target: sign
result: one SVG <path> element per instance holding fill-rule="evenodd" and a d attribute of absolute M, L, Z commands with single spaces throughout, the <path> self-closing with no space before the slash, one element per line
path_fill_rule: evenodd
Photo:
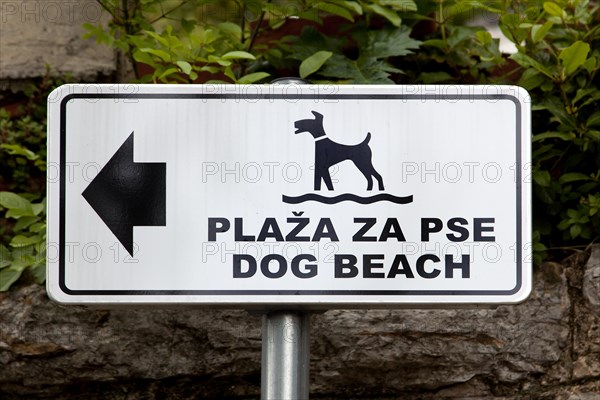
<path fill-rule="evenodd" d="M 368 308 L 450 304 L 515 303 L 524 300 L 531 290 L 530 107 L 527 91 L 509 86 L 154 85 L 64 85 L 49 96 L 48 161 L 48 294 L 57 301 L 67 303 L 183 303 L 238 307 Z"/>

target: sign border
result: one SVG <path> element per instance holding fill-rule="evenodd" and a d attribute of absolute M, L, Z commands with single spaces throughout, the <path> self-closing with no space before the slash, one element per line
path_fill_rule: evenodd
<path fill-rule="evenodd" d="M 88 296 L 92 295 L 109 296 L 214 296 L 222 295 L 249 296 L 265 295 L 290 296 L 350 296 L 354 295 L 363 296 L 511 296 L 517 294 L 523 286 L 522 233 L 523 214 L 522 187 L 522 108 L 518 96 L 510 94 L 444 94 L 440 93 L 402 94 L 298 94 L 292 95 L 273 93 L 250 94 L 228 93 L 103 93 L 86 94 L 82 93 L 71 93 L 62 99 L 60 105 L 60 138 L 59 163 L 60 167 L 59 208 L 59 274 L 58 284 L 63 293 L 72 296 Z M 201 100 L 216 99 L 225 100 L 230 99 L 239 101 L 241 97 L 247 100 L 402 100 L 433 100 L 437 101 L 484 100 L 508 100 L 514 103 L 516 108 L 516 166 L 515 170 L 517 234 L 516 251 L 516 287 L 508 290 L 74 290 L 67 287 L 65 265 L 65 234 L 66 216 L 65 212 L 66 190 L 66 128 L 67 106 L 71 99 L 188 99 Z"/>

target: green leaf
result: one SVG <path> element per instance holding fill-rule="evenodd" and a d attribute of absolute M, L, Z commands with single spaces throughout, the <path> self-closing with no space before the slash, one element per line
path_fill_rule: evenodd
<path fill-rule="evenodd" d="M 30 254 L 23 254 L 18 257 L 15 258 L 12 263 L 10 269 L 19 270 L 24 270 L 35 264 L 36 264 L 36 257 Z"/>
<path fill-rule="evenodd" d="M 37 254 L 38 262 L 46 262 L 46 254 L 47 244 L 45 240 L 35 244 L 33 250 L 38 253 Z"/>
<path fill-rule="evenodd" d="M 169 76 L 175 74 L 179 72 L 180 71 L 176 68 L 168 68 L 158 76 L 158 77 L 159 80 L 163 80 Z"/>
<path fill-rule="evenodd" d="M 9 268 L 4 269 L 0 270 L 0 292 L 7 291 L 10 287 L 22 274 L 22 270 L 16 270 Z"/>
<path fill-rule="evenodd" d="M 85 30 L 92 31 L 96 29 L 96 26 L 88 22 L 85 22 L 82 26 Z"/>
<path fill-rule="evenodd" d="M 599 126 L 600 126 L 600 111 L 597 111 L 591 115 L 588 119 L 586 123 L 586 127 Z"/>
<path fill-rule="evenodd" d="M 251 73 L 244 76 L 240 78 L 237 82 L 237 83 L 242 84 L 251 84 L 266 78 L 266 77 L 270 76 L 270 74 L 265 72 L 254 72 L 256 73 Z"/>
<path fill-rule="evenodd" d="M 354 22 L 354 19 L 351 13 L 345 8 L 331 3 L 320 2 L 315 5 L 315 8 L 328 13 L 339 16 L 352 22 Z"/>
<path fill-rule="evenodd" d="M 519 44 L 525 40 L 527 36 L 527 30 L 519 27 L 521 22 L 521 18 L 519 13 L 514 13 L 504 13 L 500 18 L 500 28 L 503 34 L 510 40 L 515 44 Z"/>
<path fill-rule="evenodd" d="M 440 49 L 446 49 L 448 46 L 447 42 L 443 40 L 439 39 L 431 39 L 429 40 L 423 41 L 422 44 L 423 46 L 439 48 Z"/>
<path fill-rule="evenodd" d="M 115 45 L 115 41 L 113 37 L 108 35 L 104 30 L 102 24 L 95 25 L 88 23 L 84 23 L 83 28 L 89 31 L 83 35 L 83 38 L 86 39 L 92 38 L 94 35 L 96 38 L 96 43 L 103 43 L 109 45 Z"/>
<path fill-rule="evenodd" d="M 45 202 L 41 202 L 43 203 L 38 203 L 32 204 L 32 208 L 34 215 L 38 215 L 43 211 L 44 211 L 46 206 Z"/>
<path fill-rule="evenodd" d="M 22 156 L 32 161 L 39 159 L 39 156 L 32 151 L 20 145 L 16 144 L 2 144 L 0 147 L 6 150 L 11 155 L 15 155 Z"/>
<path fill-rule="evenodd" d="M 219 29 L 234 38 L 238 40 L 241 38 L 241 28 L 239 25 L 232 22 L 223 22 L 218 24 Z"/>
<path fill-rule="evenodd" d="M 222 66 L 228 67 L 231 66 L 232 63 L 233 62 L 228 60 L 222 59 L 219 57 L 214 56 L 210 54 L 208 58 L 209 62 L 213 62 L 218 64 Z"/>
<path fill-rule="evenodd" d="M 480 30 L 482 31 L 477 31 L 475 34 L 476 39 L 483 45 L 488 45 L 492 43 L 492 38 L 493 40 L 491 33 L 485 30 Z"/>
<path fill-rule="evenodd" d="M 574 116 L 568 113 L 565 108 L 565 105 L 562 100 L 555 96 L 548 95 L 540 99 L 534 107 L 537 109 L 546 109 L 552 113 L 553 117 L 557 119 L 564 126 L 560 127 L 564 130 L 566 129 L 575 131 L 578 130 L 577 121 Z"/>
<path fill-rule="evenodd" d="M 296 47 L 297 51 L 293 54 L 293 58 L 303 60 L 324 49 L 333 53 L 330 59 L 322 65 L 318 72 L 322 76 L 339 80 L 345 83 L 366 84 L 391 84 L 395 83 L 389 78 L 390 73 L 402 73 L 402 71 L 395 67 L 384 59 L 388 57 L 411 54 L 413 49 L 419 48 L 421 42 L 410 38 L 410 29 L 403 26 L 397 29 L 390 28 L 365 32 L 359 30 L 353 37 L 358 46 L 359 52 L 359 59 L 350 59 L 342 54 L 344 41 L 323 36 L 312 28 L 304 29 L 301 39 L 306 45 Z"/>
<path fill-rule="evenodd" d="M 545 75 L 553 80 L 553 73 L 549 69 L 533 58 L 522 53 L 515 53 L 509 57 L 519 64 L 524 67 L 532 67 Z"/>
<path fill-rule="evenodd" d="M 453 51 L 460 53 L 460 52 L 466 50 L 460 47 L 467 46 L 472 46 L 472 42 L 473 36 L 477 36 L 477 32 L 481 32 L 482 30 L 476 27 L 460 26 L 454 26 L 449 28 L 450 29 L 447 41 Z"/>
<path fill-rule="evenodd" d="M 591 88 L 583 89 L 584 88 L 577 90 L 576 94 L 573 98 L 571 103 L 576 104 L 583 99 L 586 99 L 583 104 L 584 105 L 590 102 L 593 102 L 595 98 L 599 98 L 600 100 L 600 91 L 596 88 Z"/>
<path fill-rule="evenodd" d="M 531 34 L 532 39 L 534 43 L 538 43 L 540 41 L 544 39 L 544 38 L 552 27 L 554 22 L 550 21 L 546 21 L 543 25 L 537 25 L 537 24 L 532 27 Z"/>
<path fill-rule="evenodd" d="M 170 62 L 171 58 L 170 54 L 163 50 L 156 49 L 150 48 L 140 48 L 139 50 L 142 52 L 154 55 L 158 57 L 162 60 L 166 62 Z"/>
<path fill-rule="evenodd" d="M 379 0 L 378 3 L 383 6 L 389 6 L 395 10 L 401 12 L 415 12 L 418 10 L 417 6 L 415 2 L 411 0 Z"/>
<path fill-rule="evenodd" d="M 181 19 L 181 24 L 183 28 L 187 33 L 191 33 L 193 30 L 196 24 L 197 23 L 193 20 L 189 20 L 184 18 Z"/>
<path fill-rule="evenodd" d="M 586 70 L 587 72 L 591 74 L 596 68 L 597 61 L 596 57 L 590 57 L 584 62 L 583 66 Z"/>
<path fill-rule="evenodd" d="M 190 75 L 191 71 L 192 73 L 192 68 L 191 64 L 185 61 L 177 61 L 176 63 L 186 75 Z"/>
<path fill-rule="evenodd" d="M 600 141 L 600 131 L 596 130 L 590 130 L 586 132 L 585 131 L 585 135 L 596 141 Z"/>
<path fill-rule="evenodd" d="M 40 236 L 36 235 L 29 237 L 21 235 L 18 235 L 13 237 L 10 243 L 10 246 L 15 248 L 19 248 L 39 243 L 42 239 Z"/>
<path fill-rule="evenodd" d="M 8 209 L 15 209 L 24 210 L 26 209 L 31 210 L 31 203 L 26 199 L 14 193 L 10 192 L 0 192 L 0 206 L 4 207 Z"/>
<path fill-rule="evenodd" d="M 573 209 L 568 209 L 567 212 L 566 211 L 568 217 L 572 220 L 576 220 L 579 218 L 579 214 L 577 210 Z"/>
<path fill-rule="evenodd" d="M 11 209 L 6 212 L 5 216 L 8 218 L 13 218 L 18 219 L 22 217 L 24 217 L 35 216 L 35 215 L 32 210 L 22 209 Z"/>
<path fill-rule="evenodd" d="M 446 72 L 424 72 L 419 75 L 418 80 L 419 80 L 426 84 L 431 84 L 450 81 L 453 79 L 451 75 Z"/>
<path fill-rule="evenodd" d="M 331 3 L 336 4 L 349 10 L 354 12 L 355 14 L 362 15 L 363 11 L 362 7 L 359 2 L 354 1 L 334 0 L 330 0 L 329 3 Z"/>
<path fill-rule="evenodd" d="M 300 75 L 301 78 L 305 78 L 315 72 L 319 70 L 323 65 L 333 54 L 332 52 L 328 51 L 318 51 L 313 54 L 302 62 L 299 69 Z"/>
<path fill-rule="evenodd" d="M 536 251 L 543 251 L 547 250 L 547 247 L 542 243 L 536 242 L 535 244 L 534 242 L 533 249 Z"/>
<path fill-rule="evenodd" d="M 395 26 L 400 28 L 401 23 L 401 19 L 398 15 L 397 12 L 391 9 L 381 6 L 377 4 L 371 4 L 369 5 L 365 5 L 365 9 L 366 8 L 379 15 L 385 18 Z"/>
<path fill-rule="evenodd" d="M 35 223 L 29 227 L 29 231 L 33 233 L 37 233 L 42 232 L 46 230 L 46 223 L 38 222 L 36 223 Z"/>
<path fill-rule="evenodd" d="M 562 18 L 564 13 L 563 9 L 557 4 L 553 2 L 544 2 L 543 5 L 544 10 L 549 14 L 553 16 L 561 17 Z"/>
<path fill-rule="evenodd" d="M 572 239 L 576 238 L 581 234 L 582 230 L 582 228 L 580 224 L 573 224 L 575 225 L 571 225 L 569 232 Z"/>
<path fill-rule="evenodd" d="M 30 268 L 31 273 L 32 272 L 35 282 L 39 284 L 43 284 L 45 282 L 46 276 L 46 266 L 45 262 L 37 264 L 31 267 Z"/>
<path fill-rule="evenodd" d="M 393 84 L 394 82 L 388 78 L 389 75 L 384 68 L 385 63 L 375 58 L 370 58 L 355 60 L 351 60 L 341 55 L 335 54 L 331 57 L 331 62 L 325 64 L 319 72 L 320 75 L 345 80 L 349 83 L 362 84 Z"/>
<path fill-rule="evenodd" d="M 230 66 L 226 66 L 223 71 L 223 74 L 229 78 L 234 82 L 236 82 L 237 79 L 235 75 Z"/>
<path fill-rule="evenodd" d="M 410 37 L 411 30 L 404 26 L 398 29 L 388 29 L 373 31 L 369 31 L 366 36 L 362 35 L 357 37 L 361 51 L 360 58 L 372 57 L 379 58 L 403 56 L 413 53 L 414 50 L 419 48 L 421 42 Z"/>
<path fill-rule="evenodd" d="M 563 219 L 557 226 L 558 229 L 562 230 L 566 230 L 572 223 L 573 222 L 569 219 Z"/>
<path fill-rule="evenodd" d="M 551 177 L 549 172 L 545 170 L 538 170 L 533 173 L 533 178 L 535 182 L 539 185 L 543 187 L 547 187 L 550 186 L 551 182 Z"/>
<path fill-rule="evenodd" d="M 8 218 L 18 218 L 26 216 L 35 216 L 35 213 L 31 203 L 26 199 L 14 193 L 10 192 L 0 192 L 0 206 L 2 206 L 9 209 L 5 215 Z"/>
<path fill-rule="evenodd" d="M 535 142 L 551 138 L 557 138 L 566 141 L 570 141 L 576 138 L 576 135 L 572 133 L 550 132 L 547 132 L 535 135 L 534 134 L 532 141 Z"/>
<path fill-rule="evenodd" d="M 229 81 L 223 80 L 211 79 L 206 81 L 205 84 L 231 84 L 231 82 Z"/>
<path fill-rule="evenodd" d="M 13 229 L 14 229 L 15 232 L 21 231 L 25 229 L 39 220 L 40 219 L 34 216 L 30 216 L 28 217 L 22 217 L 18 219 Z"/>
<path fill-rule="evenodd" d="M 204 72 L 208 72 L 212 74 L 215 74 L 219 72 L 221 70 L 217 67 L 212 65 L 206 65 L 199 68 L 199 71 Z"/>
<path fill-rule="evenodd" d="M 562 175 L 559 179 L 560 184 L 576 181 L 589 181 L 593 179 L 589 176 L 581 173 L 577 173 L 576 172 L 572 173 L 566 173 Z"/>
<path fill-rule="evenodd" d="M 540 85 L 544 82 L 546 78 L 538 71 L 532 68 L 530 68 L 525 70 L 521 77 L 519 78 L 518 85 L 523 87 L 528 90 L 534 89 Z"/>
<path fill-rule="evenodd" d="M 240 59 L 244 59 L 255 60 L 256 58 L 255 56 L 250 53 L 243 51 L 231 51 L 220 57 L 223 59 L 227 60 Z"/>
<path fill-rule="evenodd" d="M 5 246 L 0 244 L 0 269 L 4 268 L 10 265 L 12 260 L 12 256 L 10 252 Z"/>
<path fill-rule="evenodd" d="M 169 46 L 169 42 L 167 38 L 163 37 L 157 33 L 149 30 L 144 31 L 144 33 L 145 33 L 153 38 L 158 42 L 165 47 L 167 47 Z"/>
<path fill-rule="evenodd" d="M 270 49 L 265 53 L 270 57 L 278 59 L 282 59 L 283 58 L 283 54 L 281 50 L 277 49 Z"/>
<path fill-rule="evenodd" d="M 156 61 L 154 57 L 151 55 L 147 53 L 139 51 L 134 51 L 133 56 L 135 60 L 136 61 L 140 63 L 146 64 L 151 66 L 155 65 Z"/>
<path fill-rule="evenodd" d="M 564 68 L 567 75 L 571 75 L 577 68 L 583 65 L 586 60 L 588 54 L 590 50 L 590 45 L 587 43 L 581 41 L 577 41 L 570 46 L 562 50 L 559 55 L 559 58 L 562 62 Z"/>

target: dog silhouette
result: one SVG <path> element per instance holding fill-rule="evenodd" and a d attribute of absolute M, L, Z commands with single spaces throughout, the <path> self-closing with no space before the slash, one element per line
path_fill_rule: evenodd
<path fill-rule="evenodd" d="M 371 137 L 370 131 L 362 143 L 355 145 L 345 145 L 337 143 L 327 138 L 323 126 L 323 115 L 313 110 L 314 119 L 306 119 L 295 121 L 294 126 L 296 129 L 295 134 L 308 132 L 315 138 L 315 157 L 314 190 L 321 190 L 321 181 L 324 181 L 328 190 L 333 190 L 333 186 L 329 170 L 329 168 L 345 160 L 351 160 L 368 181 L 367 190 L 373 190 L 373 176 L 378 181 L 378 190 L 384 190 L 384 186 L 382 177 L 375 169 L 372 164 L 372 153 L 371 149 L 368 145 Z"/>

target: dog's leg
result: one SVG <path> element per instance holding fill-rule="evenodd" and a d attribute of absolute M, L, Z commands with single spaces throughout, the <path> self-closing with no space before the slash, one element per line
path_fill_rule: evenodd
<path fill-rule="evenodd" d="M 378 183 L 378 190 L 382 191 L 383 189 L 384 191 L 384 186 L 382 176 L 376 171 L 372 165 L 371 166 L 370 164 L 368 172 L 367 170 L 368 178 L 366 174 L 367 179 L 368 183 L 368 187 L 367 190 L 372 190 L 373 186 L 373 181 L 372 176 L 373 178 L 374 176 Z"/>
<path fill-rule="evenodd" d="M 314 190 L 316 191 L 321 190 L 321 174 L 319 169 L 315 165 L 314 178 Z"/>
<path fill-rule="evenodd" d="M 368 183 L 367 188 L 368 191 L 371 191 L 373 188 L 373 180 L 371 175 L 365 175 L 366 178 Z"/>
<path fill-rule="evenodd" d="M 373 177 L 374 175 L 378 182 L 378 188 L 381 192 L 382 191 L 384 190 L 384 186 L 382 177 L 373 167 Z"/>
<path fill-rule="evenodd" d="M 333 190 L 333 186 L 332 181 L 330 174 L 328 170 L 325 170 L 323 175 L 323 179 L 326 185 L 328 190 Z"/>
<path fill-rule="evenodd" d="M 374 170 L 369 160 L 361 159 L 353 159 L 352 161 L 359 170 L 367 180 L 367 190 L 370 191 L 373 189 L 373 180 L 372 178 Z"/>

